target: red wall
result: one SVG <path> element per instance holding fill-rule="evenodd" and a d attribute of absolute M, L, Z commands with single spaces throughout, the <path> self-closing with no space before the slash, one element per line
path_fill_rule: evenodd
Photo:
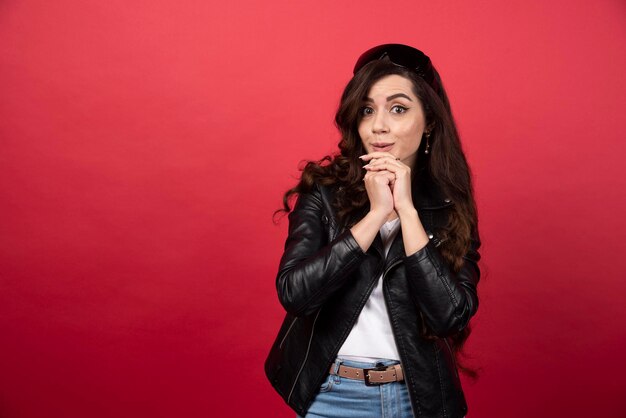
<path fill-rule="evenodd" d="M 483 241 L 481 305 L 467 350 L 483 373 L 477 382 L 464 381 L 472 417 L 623 417 L 626 334 L 624 134 L 619 118 L 626 109 L 626 5 L 622 0 L 434 2 L 237 1 L 233 2 L 92 0 L 2 1 L 0 5 L 0 417 L 195 417 L 294 416 L 263 377 L 262 364 L 283 316 L 273 286 L 287 224 L 270 221 L 284 190 L 294 184 L 299 160 L 318 158 L 334 150 L 338 138 L 331 119 L 358 53 L 378 43 L 399 42 L 415 45 L 431 55 L 446 84 L 474 174 Z"/>

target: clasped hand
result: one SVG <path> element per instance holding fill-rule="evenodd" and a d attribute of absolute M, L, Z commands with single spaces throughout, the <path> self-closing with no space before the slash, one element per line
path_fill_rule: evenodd
<path fill-rule="evenodd" d="M 364 167 L 367 171 L 364 177 L 365 188 L 370 202 L 370 211 L 388 215 L 394 210 L 399 214 L 408 210 L 414 210 L 411 191 L 411 168 L 403 163 L 390 153 L 384 152 L 373 152 L 360 157 L 361 160 L 367 163 Z"/>

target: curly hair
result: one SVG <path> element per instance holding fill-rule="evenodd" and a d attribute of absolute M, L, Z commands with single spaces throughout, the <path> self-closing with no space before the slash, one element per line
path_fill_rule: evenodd
<path fill-rule="evenodd" d="M 291 212 L 290 199 L 296 195 L 309 192 L 315 184 L 331 186 L 335 189 L 333 204 L 340 224 L 347 228 L 355 224 L 368 212 L 369 202 L 363 181 L 365 171 L 358 157 L 366 153 L 358 132 L 363 102 L 375 82 L 388 75 L 399 75 L 410 80 L 413 86 L 413 91 L 423 106 L 427 126 L 431 127 L 430 150 L 426 155 L 424 141 L 420 144 L 416 165 L 412 173 L 412 193 L 415 201 L 419 187 L 427 185 L 439 190 L 454 203 L 448 215 L 447 225 L 439 232 L 441 244 L 438 248 L 455 273 L 459 271 L 464 262 L 463 257 L 469 249 L 471 239 L 477 232 L 477 214 L 471 179 L 471 173 L 462 148 L 447 96 L 438 72 L 433 70 L 440 87 L 438 94 L 418 75 L 413 71 L 395 64 L 388 60 L 377 60 L 369 63 L 356 73 L 347 85 L 341 97 L 340 104 L 335 116 L 335 123 L 341 134 L 341 139 L 338 145 L 339 153 L 332 156 L 328 155 L 317 161 L 308 161 L 302 169 L 302 175 L 297 185 L 286 192 L 283 197 L 283 208 L 276 212 Z M 452 337 L 454 351 L 457 355 L 471 331 L 468 327 Z M 461 366 L 462 371 L 475 376 L 474 370 Z M 429 337 L 426 330 L 424 337 Z"/>

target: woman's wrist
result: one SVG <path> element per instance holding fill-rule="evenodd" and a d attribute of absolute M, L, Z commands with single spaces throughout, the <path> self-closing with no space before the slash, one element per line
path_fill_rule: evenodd
<path fill-rule="evenodd" d="M 375 224 L 379 224 L 379 230 L 387 220 L 391 212 L 386 213 L 385 211 L 377 210 L 370 210 L 366 215 L 367 218 L 371 220 L 371 222 Z"/>
<path fill-rule="evenodd" d="M 402 222 L 402 219 L 413 219 L 418 218 L 418 214 L 417 211 L 413 205 L 409 206 L 411 207 L 398 209 L 396 210 L 399 218 L 400 218 Z"/>
<path fill-rule="evenodd" d="M 364 252 L 367 251 L 374 240 L 380 229 L 385 222 L 388 215 L 383 212 L 384 211 L 371 210 L 357 223 L 350 230 L 354 238 Z"/>
<path fill-rule="evenodd" d="M 398 215 L 400 218 L 403 240 L 406 255 L 409 256 L 421 249 L 427 244 L 429 240 L 420 219 L 416 209 L 414 208 L 402 211 L 398 211 Z"/>

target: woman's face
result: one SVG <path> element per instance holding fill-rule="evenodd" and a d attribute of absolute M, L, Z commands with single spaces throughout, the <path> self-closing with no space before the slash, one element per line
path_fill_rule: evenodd
<path fill-rule="evenodd" d="M 370 89 L 361 111 L 361 120 L 358 127 L 358 131 L 364 147 L 367 153 L 379 151 L 388 152 L 413 169 L 417 158 L 417 153 L 426 124 L 425 118 L 421 102 L 414 94 L 412 82 L 408 79 L 399 75 L 389 75 L 375 82 Z"/>

